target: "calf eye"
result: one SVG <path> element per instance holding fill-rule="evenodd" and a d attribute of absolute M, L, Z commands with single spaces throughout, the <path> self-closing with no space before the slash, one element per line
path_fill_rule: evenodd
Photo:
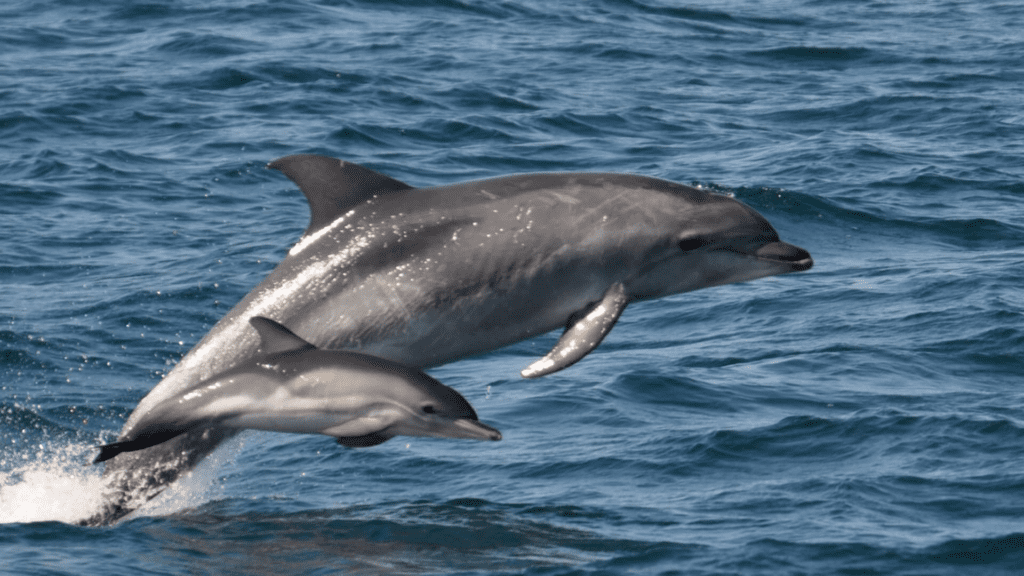
<path fill-rule="evenodd" d="M 434 414 L 435 410 L 434 406 L 430 405 L 426 405 L 422 407 L 422 411 L 427 414 Z"/>

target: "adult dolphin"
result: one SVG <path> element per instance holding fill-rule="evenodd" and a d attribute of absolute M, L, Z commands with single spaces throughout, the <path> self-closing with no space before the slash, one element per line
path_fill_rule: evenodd
<path fill-rule="evenodd" d="M 273 317 L 321 348 L 354 350 L 420 368 L 436 366 L 564 327 L 565 331 L 551 352 L 522 371 L 527 378 L 548 374 L 577 362 L 601 342 L 628 303 L 702 288 L 809 269 L 813 262 L 807 251 L 784 242 L 761 215 L 735 199 L 664 180 L 632 175 L 601 173 L 524 174 L 420 189 L 352 163 L 319 155 L 291 155 L 268 164 L 296 182 L 310 204 L 310 225 L 282 262 L 214 327 L 135 408 L 119 436 L 126 439 L 150 410 L 174 394 L 254 357 L 260 342 L 247 323 L 252 316 Z M 107 473 L 115 476 L 119 494 L 91 522 L 112 521 L 137 507 L 185 472 L 234 432 L 224 427 L 189 432 L 158 446 L 120 456 L 108 463 Z"/>

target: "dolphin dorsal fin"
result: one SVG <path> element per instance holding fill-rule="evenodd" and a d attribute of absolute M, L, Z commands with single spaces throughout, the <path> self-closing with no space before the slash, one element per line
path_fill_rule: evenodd
<path fill-rule="evenodd" d="M 304 236 L 309 235 L 328 225 L 357 204 L 377 195 L 412 189 L 409 185 L 359 165 L 335 158 L 310 154 L 301 154 L 283 157 L 268 164 L 268 168 L 280 170 L 300 188 L 310 205 L 311 217 Z"/>
<path fill-rule="evenodd" d="M 264 317 L 257 316 L 249 319 L 249 323 L 255 328 L 261 339 L 260 350 L 262 354 L 267 355 L 281 353 L 317 349 L 314 345 L 306 341 L 279 323 Z"/>

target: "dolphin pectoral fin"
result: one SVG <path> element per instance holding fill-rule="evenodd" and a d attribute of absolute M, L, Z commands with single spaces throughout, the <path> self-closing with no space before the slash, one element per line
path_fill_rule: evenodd
<path fill-rule="evenodd" d="M 560 339 L 548 354 L 533 363 L 521 372 L 522 377 L 532 378 L 546 375 L 568 367 L 581 359 L 598 346 L 615 324 L 630 300 L 622 283 L 615 283 L 608 290 L 600 302 L 571 322 Z"/>
<path fill-rule="evenodd" d="M 374 415 L 366 415 L 352 418 L 337 422 L 333 426 L 319 430 L 320 434 L 331 436 L 336 438 L 339 444 L 350 447 L 361 447 L 372 446 L 382 443 L 395 435 L 387 432 L 388 428 L 400 418 L 399 414 L 389 410 L 380 410 Z"/>
<path fill-rule="evenodd" d="M 341 445 L 350 448 L 372 447 L 384 443 L 392 437 L 379 432 L 361 436 L 349 437 L 340 437 L 336 438 L 336 442 Z"/>

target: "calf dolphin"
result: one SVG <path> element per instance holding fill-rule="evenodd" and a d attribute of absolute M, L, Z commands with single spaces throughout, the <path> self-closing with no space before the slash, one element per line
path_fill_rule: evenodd
<path fill-rule="evenodd" d="M 812 268 L 812 259 L 806 250 L 780 241 L 777 232 L 760 214 L 733 198 L 655 178 L 611 173 L 558 173 L 517 175 L 420 189 L 352 163 L 319 155 L 294 155 L 269 163 L 296 183 L 309 202 L 312 215 L 307 229 L 280 264 L 230 311 L 210 331 L 138 405 L 128 419 L 119 438 L 131 438 L 147 414 L 163 402 L 215 374 L 252 360 L 260 341 L 247 324 L 252 316 L 273 317 L 321 348 L 353 350 L 421 369 L 492 350 L 563 327 L 567 330 L 548 354 L 524 369 L 523 376 L 534 377 L 560 370 L 579 360 L 598 345 L 630 302 Z M 116 475 L 117 493 L 92 523 L 109 522 L 131 511 L 187 471 L 233 432 L 227 427 L 191 431 L 159 445 L 108 461 L 106 475 Z"/>
<path fill-rule="evenodd" d="M 474 410 L 461 394 L 418 370 L 390 361 L 359 353 L 321 350 L 269 318 L 255 317 L 248 320 L 260 335 L 260 353 L 243 363 L 168 398 L 146 413 L 124 440 L 103 446 L 94 463 L 106 461 L 123 452 L 141 450 L 167 441 L 191 430 L 214 426 L 218 427 L 329 435 L 336 438 L 338 443 L 350 447 L 367 447 L 382 443 L 397 435 L 494 440 L 502 439 L 499 431 L 480 422 Z"/>

